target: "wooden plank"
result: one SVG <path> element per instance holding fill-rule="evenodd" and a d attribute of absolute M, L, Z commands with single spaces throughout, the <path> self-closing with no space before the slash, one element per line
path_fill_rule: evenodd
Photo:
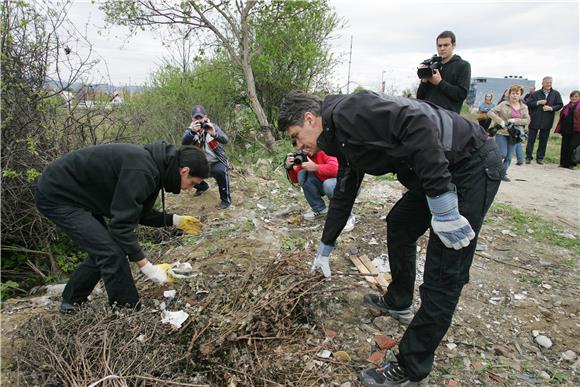
<path fill-rule="evenodd" d="M 356 255 L 349 255 L 350 260 L 353 262 L 359 271 L 360 272 L 364 274 L 371 274 L 364 264 L 362 263 Z M 365 276 L 365 280 L 370 283 L 374 285 L 378 285 L 378 282 L 376 281 L 376 277 L 369 276 Z"/>
<path fill-rule="evenodd" d="M 361 262 L 367 269 L 369 273 L 375 274 L 379 274 L 374 278 L 376 279 L 379 286 L 385 291 L 387 291 L 389 283 L 385 278 L 383 274 L 378 272 L 373 264 L 366 255 L 362 255 L 358 257 L 358 258 Z"/>

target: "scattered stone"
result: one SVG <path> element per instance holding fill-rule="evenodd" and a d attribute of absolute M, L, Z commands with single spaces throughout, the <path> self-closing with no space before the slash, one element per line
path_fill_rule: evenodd
<path fill-rule="evenodd" d="M 341 383 L 340 387 L 350 387 L 352 386 L 351 382 L 346 382 L 342 384 Z"/>
<path fill-rule="evenodd" d="M 66 284 L 56 284 L 54 285 L 48 285 L 45 287 L 46 293 L 44 294 L 48 297 L 56 297 L 61 296 Z"/>
<path fill-rule="evenodd" d="M 551 378 L 549 374 L 545 371 L 544 372 L 543 370 L 539 372 L 539 376 L 543 379 L 546 380 L 550 380 Z"/>
<path fill-rule="evenodd" d="M 534 330 L 533 329 L 532 334 L 535 339 L 539 334 L 540 333 L 539 330 Z"/>
<path fill-rule="evenodd" d="M 333 338 L 338 334 L 334 331 L 330 329 L 325 329 L 325 336 L 332 339 Z"/>
<path fill-rule="evenodd" d="M 488 250 L 488 246 L 484 244 L 479 244 L 479 242 L 476 246 L 476 251 L 486 251 Z"/>
<path fill-rule="evenodd" d="M 263 205 L 259 203 L 256 204 L 256 205 L 260 210 L 264 210 L 268 208 L 267 207 L 266 205 Z"/>
<path fill-rule="evenodd" d="M 385 316 L 380 316 L 380 310 L 379 312 L 379 316 L 374 319 L 373 321 L 373 325 L 377 328 L 382 331 L 386 331 L 386 329 L 390 324 L 393 319 L 391 317 Z"/>
<path fill-rule="evenodd" d="M 534 230 L 529 228 L 525 230 L 527 231 L 526 232 L 529 234 L 534 234 Z"/>
<path fill-rule="evenodd" d="M 318 357 L 323 358 L 329 358 L 332 354 L 332 352 L 328 350 L 323 350 L 318 353 L 317 354 Z"/>
<path fill-rule="evenodd" d="M 457 348 L 457 344 L 453 343 L 447 343 L 446 346 L 449 350 L 453 350 Z"/>
<path fill-rule="evenodd" d="M 546 336 L 542 335 L 537 335 L 539 336 L 535 337 L 535 341 L 541 346 L 548 349 L 553 345 L 552 341 Z"/>
<path fill-rule="evenodd" d="M 389 336 L 379 335 L 375 335 L 373 338 L 375 341 L 378 347 L 382 350 L 389 349 L 393 347 L 397 344 L 397 341 L 393 339 L 393 338 Z"/>
<path fill-rule="evenodd" d="M 382 352 L 375 352 L 366 360 L 369 362 L 374 364 L 378 364 L 382 362 L 385 356 L 386 355 Z"/>
<path fill-rule="evenodd" d="M 500 344 L 495 344 L 492 348 L 492 350 L 496 356 L 497 355 L 503 356 L 507 358 L 513 358 L 513 353 L 506 347 Z"/>
<path fill-rule="evenodd" d="M 572 240 L 576 239 L 576 236 L 572 234 L 568 233 L 559 233 L 558 235 L 564 238 L 568 239 L 572 239 Z"/>
<path fill-rule="evenodd" d="M 568 350 L 562 353 L 561 354 L 562 359 L 570 362 L 574 362 L 576 360 L 577 356 L 577 355 L 574 351 L 570 350 Z"/>

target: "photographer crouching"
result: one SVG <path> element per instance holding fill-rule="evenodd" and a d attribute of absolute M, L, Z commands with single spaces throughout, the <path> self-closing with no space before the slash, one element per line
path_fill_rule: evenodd
<path fill-rule="evenodd" d="M 205 108 L 201 105 L 195 105 L 192 110 L 192 121 L 189 127 L 186 128 L 182 139 L 182 145 L 193 145 L 203 150 L 211 167 L 211 176 L 217 181 L 221 201 L 217 207 L 224 209 L 228 208 L 232 203 L 229 186 L 229 164 L 228 159 L 222 145 L 228 143 L 228 137 L 217 124 L 210 121 L 206 113 Z M 209 189 L 207 182 L 203 181 L 195 186 L 196 190 L 193 196 L 199 196 Z"/>
<path fill-rule="evenodd" d="M 301 186 L 305 197 L 311 209 L 303 215 L 304 219 L 311 221 L 319 217 L 323 217 L 327 213 L 328 209 L 323 199 L 325 195 L 330 199 L 332 199 L 337 180 L 338 168 L 338 162 L 337 158 L 327 155 L 324 151 L 320 150 L 313 154 L 306 151 L 298 151 L 294 153 L 288 153 L 285 160 L 285 166 L 289 180 L 293 183 Z M 355 216 L 351 213 L 343 232 L 351 231 L 354 227 L 355 223 Z"/>

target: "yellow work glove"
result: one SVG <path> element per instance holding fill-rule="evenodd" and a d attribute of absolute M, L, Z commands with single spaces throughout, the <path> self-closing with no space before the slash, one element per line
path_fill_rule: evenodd
<path fill-rule="evenodd" d="M 185 216 L 173 215 L 173 224 L 180 229 L 186 233 L 191 234 L 196 234 L 200 232 L 203 226 L 200 221 L 196 218 L 192 216 Z"/>

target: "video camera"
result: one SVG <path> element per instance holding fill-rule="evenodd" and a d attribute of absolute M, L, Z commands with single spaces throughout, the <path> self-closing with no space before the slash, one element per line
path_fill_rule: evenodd
<path fill-rule="evenodd" d="M 443 66 L 442 57 L 437 55 L 433 55 L 432 57 L 421 62 L 422 65 L 426 65 L 427 67 L 418 68 L 417 73 L 418 77 L 421 79 L 429 78 L 433 76 L 435 70 L 440 70 Z"/>
<path fill-rule="evenodd" d="M 307 155 L 304 151 L 300 150 L 298 151 L 293 153 L 292 155 L 294 158 L 292 165 L 292 167 L 296 166 L 300 166 L 303 162 L 307 161 Z"/>

